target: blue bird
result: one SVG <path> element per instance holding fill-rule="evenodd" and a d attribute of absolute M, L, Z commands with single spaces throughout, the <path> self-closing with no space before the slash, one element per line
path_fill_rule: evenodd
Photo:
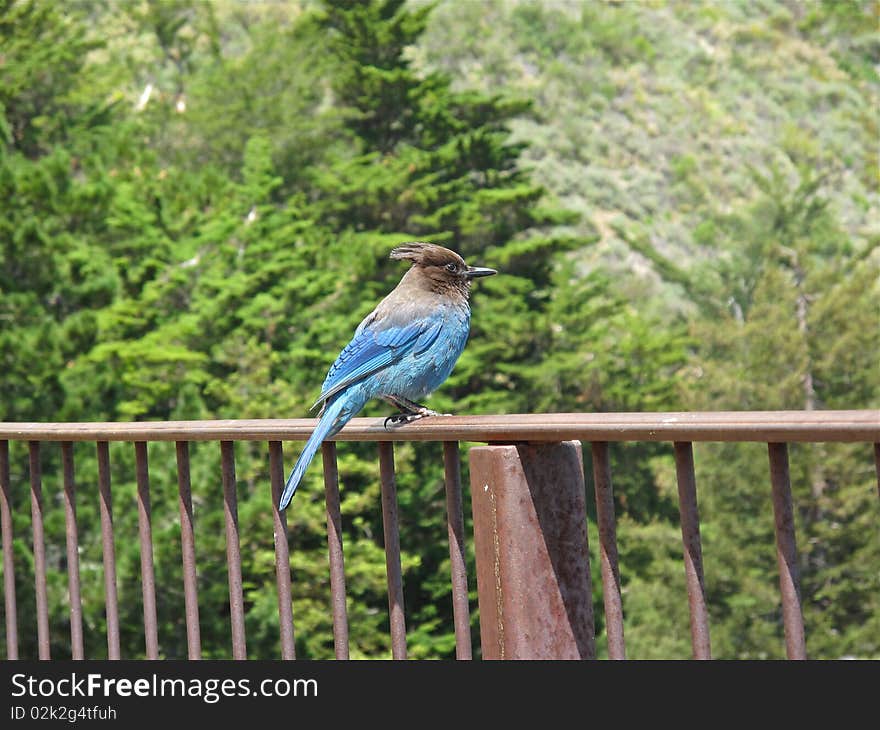
<path fill-rule="evenodd" d="M 288 506 L 306 470 L 322 442 L 334 435 L 373 398 L 381 398 L 402 412 L 385 420 L 403 424 L 425 416 L 440 415 L 417 402 L 439 387 L 448 377 L 464 348 L 469 334 L 470 321 L 469 292 L 472 279 L 497 274 L 493 269 L 468 266 L 458 253 L 438 245 L 422 242 L 408 242 L 392 250 L 389 258 L 412 261 L 412 265 L 398 284 L 358 326 L 351 341 L 341 352 L 327 374 L 320 395 L 312 409 L 323 403 L 318 424 L 305 445 L 286 482 L 279 504 L 280 511 Z"/>

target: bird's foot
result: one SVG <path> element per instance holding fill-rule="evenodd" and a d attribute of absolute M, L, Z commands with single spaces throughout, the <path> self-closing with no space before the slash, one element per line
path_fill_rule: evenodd
<path fill-rule="evenodd" d="M 416 408 L 409 410 L 387 417 L 384 422 L 384 427 L 386 431 L 390 422 L 394 426 L 403 425 L 428 416 L 447 416 L 452 414 L 443 414 L 427 408 L 423 406 L 419 406 Z"/>
<path fill-rule="evenodd" d="M 385 430 L 389 430 L 389 424 L 396 426 L 402 425 L 408 423 L 421 417 L 420 415 L 412 413 L 401 413 L 397 414 L 394 414 L 386 418 L 384 422 L 384 426 Z"/>

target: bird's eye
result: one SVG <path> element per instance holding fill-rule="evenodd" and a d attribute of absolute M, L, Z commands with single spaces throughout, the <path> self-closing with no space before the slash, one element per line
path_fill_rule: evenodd
<path fill-rule="evenodd" d="M 445 269 L 450 272 L 454 273 L 458 271 L 458 265 L 455 263 L 449 263 L 445 265 Z"/>

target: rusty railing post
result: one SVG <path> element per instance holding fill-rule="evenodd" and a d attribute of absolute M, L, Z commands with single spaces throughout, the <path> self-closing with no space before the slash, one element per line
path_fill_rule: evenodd
<path fill-rule="evenodd" d="M 349 641 L 342 532 L 342 523 L 336 454 L 336 444 L 332 441 L 325 441 L 322 445 L 322 453 L 324 476 L 328 548 L 335 657 L 339 660 L 349 660 Z"/>
<path fill-rule="evenodd" d="M 603 589 L 608 657 L 613 660 L 622 660 L 626 659 L 624 633 L 622 598 L 616 531 L 616 524 L 611 467 L 608 442 L 594 441 L 591 445 L 592 466 L 596 501 L 600 567 Z"/>
<path fill-rule="evenodd" d="M 61 443 L 63 475 L 66 533 L 66 553 L 67 557 L 70 627 L 72 659 L 77 660 L 84 659 L 82 608 L 80 585 L 79 554 L 74 475 L 73 442 L 67 441 Z"/>
<path fill-rule="evenodd" d="M 446 498 L 447 526 L 449 544 L 454 624 L 456 640 L 456 659 L 472 660 L 470 624 L 470 614 L 467 583 L 467 572 L 464 542 L 464 530 L 459 445 L 457 441 L 443 443 Z"/>
<path fill-rule="evenodd" d="M 18 659 L 17 609 L 15 585 L 13 551 L 13 529 L 8 440 L 1 440 L 0 445 L 0 530 L 2 534 L 4 579 L 4 591 L 7 659 L 12 660 Z"/>
<path fill-rule="evenodd" d="M 483 659 L 582 659 L 595 657 L 591 582 L 586 523 L 585 486 L 580 442 L 572 441 L 542 444 L 490 445 L 469 450 L 482 653 Z"/>
<path fill-rule="evenodd" d="M 201 641 L 199 617 L 197 565 L 195 550 L 195 536 L 191 486 L 189 441 L 176 441 L 176 452 L 178 483 L 178 501 L 181 526 L 181 543 L 188 653 L 188 658 L 194 660 L 201 659 Z"/>
<path fill-rule="evenodd" d="M 97 453 L 99 490 L 100 500 L 99 504 L 102 539 L 102 549 L 104 572 L 106 628 L 107 635 L 108 659 L 117 660 L 121 659 L 120 646 L 120 632 L 114 538 L 109 450 L 108 441 L 98 441 L 96 445 Z"/>
<path fill-rule="evenodd" d="M 50 660 L 50 646 L 46 556 L 44 533 L 44 518 L 40 456 L 40 441 L 29 441 L 29 453 L 33 547 L 38 646 L 38 656 L 40 660 Z"/>
<path fill-rule="evenodd" d="M 274 530 L 273 529 L 276 563 L 276 581 L 278 596 L 279 625 L 282 659 L 287 660 L 296 659 L 292 606 L 291 577 L 286 514 L 278 510 L 279 499 L 285 483 L 283 461 L 283 450 L 281 441 L 269 441 L 269 455 L 271 494 Z"/>
<path fill-rule="evenodd" d="M 787 444 L 770 442 L 768 446 L 774 518 L 784 633 L 788 659 L 806 660 L 804 625 L 801 604 L 799 569 L 798 569 L 794 519 Z"/>
<path fill-rule="evenodd" d="M 405 619 L 400 545 L 399 538 L 399 523 L 396 484 L 394 466 L 393 443 L 385 441 L 379 443 L 379 452 L 382 508 L 389 608 L 389 618 L 391 637 L 392 659 L 407 659 Z"/>
<path fill-rule="evenodd" d="M 226 547 L 233 660 L 247 660 L 241 560 L 234 452 L 234 442 L 224 439 L 220 442 L 221 452 L 221 474 L 224 497 L 224 512 L 226 535 Z"/>
<path fill-rule="evenodd" d="M 158 628 L 155 578 L 152 542 L 152 526 L 147 443 L 142 441 L 134 442 L 136 461 L 137 501 L 141 566 L 141 575 L 146 659 L 159 659 Z"/>
<path fill-rule="evenodd" d="M 674 442 L 674 453 L 677 475 L 680 519 L 684 553 L 684 563 L 689 606 L 693 659 L 711 660 L 711 647 L 709 631 L 706 591 L 703 569 L 693 450 L 693 444 L 689 442 Z"/>

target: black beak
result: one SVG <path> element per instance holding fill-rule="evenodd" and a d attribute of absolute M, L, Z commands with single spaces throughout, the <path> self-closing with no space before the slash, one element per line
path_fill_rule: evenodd
<path fill-rule="evenodd" d="M 466 278 L 475 278 L 489 276 L 497 274 L 496 270 L 490 268 L 467 266 Z"/>

